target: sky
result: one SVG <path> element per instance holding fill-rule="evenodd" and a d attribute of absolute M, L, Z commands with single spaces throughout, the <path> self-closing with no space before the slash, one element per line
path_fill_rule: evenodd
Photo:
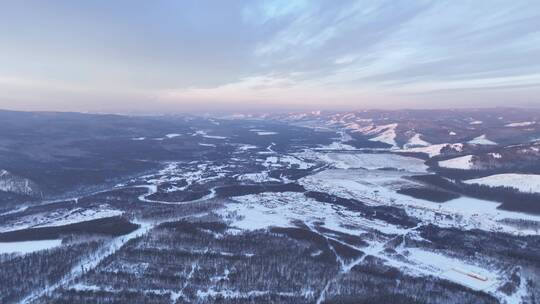
<path fill-rule="evenodd" d="M 0 2 L 0 108 L 18 110 L 44 110 L 123 113 L 167 113 L 229 111 L 233 112 L 262 111 L 330 110 L 489 107 L 509 106 L 540 107 L 540 1 L 459 0 L 437 1 L 405 0 L 374 1 L 326 0 L 227 0 L 121 1 L 4 0 Z"/>

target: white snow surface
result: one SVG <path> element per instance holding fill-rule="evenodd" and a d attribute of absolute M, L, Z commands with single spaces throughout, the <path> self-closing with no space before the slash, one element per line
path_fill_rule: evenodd
<path fill-rule="evenodd" d="M 525 122 L 517 122 L 511 123 L 504 125 L 507 127 L 522 127 L 534 125 L 537 123 L 534 121 L 527 121 Z"/>
<path fill-rule="evenodd" d="M 414 198 L 397 193 L 396 190 L 405 187 L 417 187 L 421 185 L 404 177 L 411 173 L 391 171 L 352 169 L 346 170 L 334 169 L 320 172 L 300 179 L 299 183 L 309 191 L 319 191 L 345 198 L 356 199 L 373 205 L 390 205 L 404 208 L 409 215 L 419 218 L 425 223 L 432 223 L 442 227 L 458 227 L 462 229 L 479 229 L 489 231 L 497 231 L 516 234 L 526 234 L 539 235 L 540 231 L 529 228 L 518 228 L 502 223 L 502 219 L 525 219 L 540 222 L 540 216 L 532 215 L 497 209 L 500 203 L 476 199 L 463 196 L 459 198 L 440 204 Z M 441 214 L 448 217 L 441 218 Z"/>
<path fill-rule="evenodd" d="M 268 131 L 256 129 L 253 129 L 249 131 L 255 132 L 259 135 L 263 136 L 270 135 L 277 135 L 278 133 L 279 132 Z"/>
<path fill-rule="evenodd" d="M 411 157 L 407 157 L 399 155 L 387 153 L 369 153 L 347 152 L 332 152 L 328 153 L 309 151 L 305 151 L 296 155 L 298 156 L 315 161 L 323 162 L 339 169 L 352 169 L 361 168 L 368 169 L 393 168 L 400 170 L 404 170 L 412 172 L 425 172 L 427 168 L 423 160 Z"/>
<path fill-rule="evenodd" d="M 395 124 L 391 124 L 374 127 L 371 129 L 369 129 L 363 134 L 368 135 L 376 134 L 378 135 L 374 137 L 369 139 L 371 141 L 377 141 L 385 143 L 390 145 L 393 147 L 397 147 L 397 143 L 395 141 L 396 135 L 396 131 L 395 131 L 398 125 L 397 123 L 393 123 Z"/>
<path fill-rule="evenodd" d="M 4 225 L 0 225 L 0 232 L 4 232 L 30 228 L 61 226 L 86 221 L 109 217 L 118 216 L 123 214 L 122 211 L 114 209 L 107 205 L 102 205 L 97 208 L 88 209 L 84 208 L 80 208 L 75 205 L 74 208 L 55 210 L 51 212 L 30 215 L 19 218 L 17 221 L 8 223 Z"/>
<path fill-rule="evenodd" d="M 407 259 L 417 264 L 416 266 L 429 272 L 432 272 L 441 277 L 454 282 L 468 287 L 475 290 L 487 290 L 497 283 L 497 277 L 492 270 L 477 266 L 459 259 L 449 257 L 443 254 L 418 248 L 406 248 Z"/>
<path fill-rule="evenodd" d="M 396 134 L 395 130 L 399 124 L 395 123 L 377 126 L 373 124 L 365 125 L 361 125 L 357 123 L 348 123 L 345 127 L 353 132 L 357 132 L 362 134 L 366 136 L 370 136 L 370 141 L 377 141 L 389 144 L 393 147 L 396 147 L 397 145 L 395 141 Z M 371 120 L 367 121 L 371 123 Z"/>
<path fill-rule="evenodd" d="M 24 254 L 42 250 L 53 248 L 61 245 L 62 239 L 54 239 L 52 240 L 39 240 L 31 241 L 9 242 L 0 242 L 0 254 L 11 253 L 19 253 Z"/>
<path fill-rule="evenodd" d="M 227 138 L 223 136 L 209 135 L 203 135 L 203 137 L 211 139 L 218 139 L 223 140 L 221 139 L 225 139 Z"/>
<path fill-rule="evenodd" d="M 214 139 L 225 139 L 227 138 L 223 136 L 209 135 L 208 135 L 206 131 L 200 130 L 199 130 L 192 134 L 192 136 L 201 136 L 205 138 Z"/>
<path fill-rule="evenodd" d="M 166 134 L 165 137 L 170 139 L 173 138 L 181 136 L 181 134 L 176 133 L 172 133 L 170 134 Z"/>
<path fill-rule="evenodd" d="M 225 218 L 232 219 L 232 226 L 244 230 L 250 230 L 265 229 L 269 227 L 293 227 L 293 221 L 302 221 L 306 223 L 324 222 L 323 226 L 332 230 L 347 233 L 358 233 L 358 230 L 371 229 L 374 227 L 386 233 L 392 234 L 402 229 L 396 226 L 376 220 L 368 220 L 359 215 L 357 212 L 350 211 L 340 206 L 319 202 L 313 199 L 306 197 L 303 193 L 293 192 L 281 192 L 279 193 L 265 193 L 235 197 L 234 200 L 239 203 L 230 203 L 226 205 L 226 208 L 220 211 Z"/>
<path fill-rule="evenodd" d="M 200 143 L 199 144 L 200 146 L 215 147 L 217 146 L 214 144 Z"/>
<path fill-rule="evenodd" d="M 246 144 L 241 144 L 243 145 L 239 145 L 237 149 L 240 151 L 245 151 L 253 149 L 257 149 L 258 147 L 254 145 Z"/>
<path fill-rule="evenodd" d="M 479 136 L 469 141 L 468 142 L 468 143 L 478 145 L 497 145 L 497 143 L 488 139 L 487 138 L 485 134 L 480 136 Z"/>
<path fill-rule="evenodd" d="M 474 165 L 473 161 L 473 155 L 465 155 L 467 156 L 463 156 L 446 160 L 442 161 L 438 163 L 440 167 L 455 169 L 462 169 L 466 170 L 468 169 L 472 169 Z"/>
<path fill-rule="evenodd" d="M 496 159 L 498 159 L 502 158 L 502 155 L 499 153 L 489 153 L 489 155 Z"/>
<path fill-rule="evenodd" d="M 516 189 L 522 192 L 531 193 L 540 193 L 540 175 L 532 174 L 526 174 L 508 173 L 506 174 L 497 174 L 475 179 L 466 180 L 465 183 L 472 184 L 477 184 L 484 185 L 492 187 L 511 187 Z"/>
<path fill-rule="evenodd" d="M 421 139 L 421 134 L 416 133 L 413 137 L 412 136 L 404 146 L 404 148 L 425 147 L 430 146 L 431 146 L 431 143 L 428 142 Z"/>

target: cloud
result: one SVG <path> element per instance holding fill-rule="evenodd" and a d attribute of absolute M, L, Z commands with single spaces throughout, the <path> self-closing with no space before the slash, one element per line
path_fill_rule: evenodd
<path fill-rule="evenodd" d="M 181 110 L 213 106 L 243 108 L 262 105 L 286 108 L 345 107 L 450 107 L 465 100 L 473 104 L 489 98 L 490 105 L 506 104 L 508 99 L 530 103 L 537 87 L 540 64 L 540 1 L 428 1 L 354 0 L 332 1 L 319 0 L 217 1 L 197 1 L 136 3 L 120 1 L 104 6 L 98 2 L 75 2 L 33 6 L 23 2 L 5 3 L 0 6 L 0 62 L 3 71 L 0 80 L 0 106 L 6 107 L 30 104 L 57 109 L 69 105 L 70 109 L 143 109 L 145 104 L 157 111 Z"/>
<path fill-rule="evenodd" d="M 271 1 L 253 1 L 246 4 L 242 11 L 243 20 L 249 24 L 262 25 L 272 20 L 281 18 L 296 14 L 307 8 L 310 3 L 306 0 L 273 0 Z"/>

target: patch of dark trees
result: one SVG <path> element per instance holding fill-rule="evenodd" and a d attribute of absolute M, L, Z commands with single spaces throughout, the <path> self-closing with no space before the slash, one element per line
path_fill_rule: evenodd
<path fill-rule="evenodd" d="M 124 293 L 131 292 L 138 294 L 132 296 L 135 302 L 156 290 L 164 290 L 163 295 L 170 295 L 169 291 L 182 292 L 182 296 L 177 303 L 239 303 L 313 303 L 325 284 L 337 274 L 340 268 L 332 251 L 327 248 L 303 239 L 294 239 L 282 234 L 261 230 L 236 234 L 224 234 L 218 237 L 206 231 L 223 229 L 221 224 L 213 222 L 207 223 L 193 221 L 183 221 L 160 225 L 144 236 L 130 240 L 121 249 L 105 259 L 94 269 L 87 272 L 74 282 L 101 287 L 104 291 L 114 289 L 114 294 L 98 291 L 93 292 L 70 290 L 68 294 L 64 289 L 53 292 L 45 298 L 47 303 L 77 303 L 80 298 L 84 304 L 92 297 L 93 303 L 117 303 L 128 296 Z M 243 297 L 230 297 L 224 298 L 217 296 L 199 297 L 196 292 L 210 290 L 222 291 L 232 290 L 247 294 L 251 291 L 257 290 L 268 291 L 268 294 Z M 313 295 L 305 295 L 300 291 L 304 289 L 313 290 Z M 139 271 L 135 265 L 146 265 Z M 226 278 L 217 279 L 222 276 L 227 272 Z M 170 302 L 170 296 L 166 299 Z"/>
<path fill-rule="evenodd" d="M 367 137 L 363 136 L 353 133 L 351 133 L 352 140 L 343 143 L 352 146 L 358 149 L 367 148 L 391 148 L 392 146 L 388 144 L 382 142 L 376 141 L 372 141 Z"/>
<path fill-rule="evenodd" d="M 228 132 L 223 135 L 228 137 L 233 141 L 238 143 L 251 144 L 260 147 L 267 147 L 273 143 L 272 150 L 281 153 L 287 153 L 293 148 L 299 146 L 313 147 L 322 144 L 330 144 L 336 133 L 317 130 L 317 131 L 309 128 L 293 126 L 289 124 L 285 124 L 278 122 L 244 121 L 231 122 L 221 121 L 219 128 L 219 132 Z M 267 131 L 276 132 L 277 134 L 263 136 L 259 135 L 255 132 L 249 131 L 253 129 L 258 129 Z M 234 126 L 229 123 L 235 124 Z"/>
<path fill-rule="evenodd" d="M 158 191 L 163 191 L 171 187 L 183 187 L 188 186 L 188 182 L 184 179 L 181 180 L 173 182 L 165 182 L 158 185 Z"/>
<path fill-rule="evenodd" d="M 508 295 L 510 295 L 516 292 L 521 283 L 521 267 L 517 266 L 512 269 L 510 276 L 507 282 L 505 282 L 500 288 L 499 286 L 499 290 Z"/>
<path fill-rule="evenodd" d="M 26 202 L 36 202 L 38 199 L 34 197 L 27 195 L 19 194 L 11 192 L 1 191 L 0 192 L 0 214 L 4 210 L 11 208 Z"/>
<path fill-rule="evenodd" d="M 145 209 L 137 212 L 137 216 L 142 219 L 155 220 L 170 220 L 176 218 L 183 217 L 196 214 L 207 213 L 222 207 L 222 203 L 217 201 L 205 201 L 203 202 L 198 202 L 178 204 L 138 204 Z"/>
<path fill-rule="evenodd" d="M 272 233 L 285 235 L 293 239 L 310 242 L 325 250 L 332 249 L 341 259 L 351 261 L 362 256 L 364 253 L 354 248 L 350 245 L 344 242 L 337 241 L 326 237 L 321 234 L 305 228 L 289 227 L 273 227 L 268 230 Z M 346 235 L 350 238 L 355 236 Z"/>
<path fill-rule="evenodd" d="M 144 293 L 133 291 L 125 290 L 117 292 L 113 292 L 102 290 L 95 291 L 89 290 L 78 290 L 66 288 L 61 288 L 57 291 L 58 295 L 53 296 L 47 295 L 41 299 L 42 303 L 61 304 L 70 304 L 74 303 L 83 304 L 108 303 L 130 303 L 165 304 L 171 303 L 171 296 L 169 293 L 161 294 L 150 292 Z M 96 303 L 96 299 L 100 299 L 100 301 Z"/>
<path fill-rule="evenodd" d="M 42 188 L 46 195 L 59 195 L 70 192 L 115 182 L 128 176 L 133 176 L 157 169 L 162 161 L 178 160 L 183 161 L 229 159 L 235 147 L 230 144 L 230 139 L 242 139 L 235 136 L 239 129 L 245 128 L 245 122 L 236 122 L 232 125 L 215 127 L 205 119 L 196 123 L 177 118 L 173 121 L 166 118 L 132 118 L 116 116 L 57 114 L 53 120 L 46 114 L 27 113 L 16 119 L 9 118 L 14 114 L 0 113 L 4 127 L 0 131 L 3 139 L 17 143 L 0 151 L 0 167 L 34 181 Z M 275 141 L 288 148 L 291 143 L 306 142 L 314 144 L 329 141 L 330 133 L 317 132 L 304 128 L 294 128 L 284 124 L 275 127 L 286 130 L 278 136 L 266 139 L 267 142 Z M 219 145 L 219 149 L 206 149 L 198 144 L 202 141 L 213 141 L 196 136 L 187 136 L 149 143 L 151 139 L 173 132 L 188 134 L 199 128 L 207 130 L 213 134 L 226 134 L 229 138 Z M 135 141 L 130 138 L 143 136 L 149 140 Z M 248 132 L 260 140 L 265 140 L 263 136 Z M 24 142 L 24 153 L 20 152 L 21 146 Z M 6 119 L 12 121 L 6 125 Z"/>
<path fill-rule="evenodd" d="M 80 291 L 72 289 L 62 289 L 60 294 L 43 298 L 44 303 L 61 304 L 69 304 L 76 303 L 81 304 L 110 303 L 121 304 L 125 303 L 156 304 L 171 304 L 171 294 L 167 292 L 163 293 L 148 292 L 146 293 L 125 290 L 112 292 L 104 291 Z M 312 304 L 314 300 L 308 300 L 304 297 L 299 295 L 282 295 L 277 292 L 273 293 L 271 292 L 266 294 L 256 294 L 240 297 L 234 297 L 219 295 L 211 295 L 188 301 L 179 298 L 174 304 L 184 304 L 188 303 L 201 304 L 250 304 L 269 303 L 292 304 Z M 97 303 L 96 299 L 101 299 Z"/>
<path fill-rule="evenodd" d="M 63 201 L 61 202 L 57 202 L 48 204 L 40 205 L 30 206 L 25 209 L 18 212 L 10 213 L 0 216 L 0 222 L 7 223 L 11 221 L 15 221 L 25 216 L 34 214 L 51 212 L 58 209 L 67 208 L 73 208 L 73 201 Z"/>
<path fill-rule="evenodd" d="M 416 226 L 420 222 L 416 219 L 408 216 L 404 210 L 400 208 L 389 206 L 369 206 L 362 202 L 352 199 L 347 199 L 321 192 L 309 191 L 305 193 L 306 197 L 312 198 L 318 201 L 332 204 L 344 207 L 352 211 L 360 213 L 365 217 L 381 220 L 393 224 L 409 228 Z"/>
<path fill-rule="evenodd" d="M 355 245 L 353 246 L 360 247 L 366 247 L 369 245 L 361 236 L 348 234 L 343 232 L 332 230 L 318 224 L 315 228 L 318 232 L 323 233 L 326 235 L 331 235 L 335 238 L 348 244 Z"/>
<path fill-rule="evenodd" d="M 327 291 L 324 303 L 391 303 L 486 303 L 500 303 L 496 298 L 484 292 L 472 290 L 466 287 L 444 280 L 433 277 L 419 277 L 407 275 L 392 267 L 386 265 L 377 258 L 368 255 L 362 264 L 357 265 L 346 275 L 339 278 L 335 283 L 331 284 Z"/>
<path fill-rule="evenodd" d="M 127 187 L 99 193 L 87 196 L 82 197 L 78 199 L 78 204 L 91 205 L 98 205 L 104 202 L 112 206 L 123 209 L 128 209 L 132 210 L 137 208 L 141 208 L 141 203 L 138 198 L 141 194 L 146 194 L 148 190 L 145 188 L 130 187 L 132 188 Z"/>
<path fill-rule="evenodd" d="M 490 232 L 476 229 L 470 230 L 464 230 L 456 228 L 444 228 L 429 224 L 419 228 L 420 234 L 423 238 L 429 241 L 428 243 L 423 243 L 423 246 L 428 246 L 435 249 L 448 250 L 459 253 L 463 256 L 467 257 L 476 256 L 498 256 L 500 260 L 523 261 L 540 268 L 540 236 L 519 236 L 496 232 Z M 411 243 L 411 240 L 406 241 Z"/>
<path fill-rule="evenodd" d="M 440 161 L 449 159 L 453 157 L 434 157 L 425 162 L 434 172 L 440 175 L 451 179 L 462 180 L 478 178 L 498 174 L 510 173 L 533 174 L 540 174 L 540 163 L 536 157 L 531 161 L 519 161 L 505 160 L 505 163 L 495 166 L 488 166 L 486 165 L 480 169 L 466 169 L 468 170 L 449 168 L 441 167 L 437 164 Z M 475 155 L 473 157 L 481 157 L 484 155 Z M 482 161 L 475 161 L 475 162 L 480 162 L 480 166 L 482 166 Z"/>
<path fill-rule="evenodd" d="M 292 227 L 272 227 L 268 230 L 272 233 L 284 235 L 296 240 L 301 240 L 311 242 L 318 246 L 322 247 L 326 246 L 327 242 L 325 237 L 320 234 L 307 229 Z"/>
<path fill-rule="evenodd" d="M 93 242 L 77 244 L 39 251 L 16 257 L 0 263 L 0 303 L 16 303 L 33 291 L 40 288 L 44 288 L 57 282 L 79 262 L 82 256 L 91 254 L 101 246 L 99 242 L 93 241 Z M 49 303 L 47 301 L 39 303 Z"/>
<path fill-rule="evenodd" d="M 229 145 L 226 143 L 218 142 L 220 143 L 214 143 L 220 148 L 216 149 L 211 149 L 199 157 L 199 160 L 212 161 L 225 161 L 230 160 L 235 149 L 233 146 Z M 201 151 L 201 146 L 200 145 L 196 148 Z"/>
<path fill-rule="evenodd" d="M 225 223 L 216 221 L 211 221 L 191 222 L 183 220 L 182 221 L 178 221 L 162 223 L 158 227 L 162 229 L 169 229 L 174 231 L 178 231 L 184 233 L 198 233 L 203 230 L 211 231 L 217 233 L 222 233 L 226 231 L 228 227 Z"/>
<path fill-rule="evenodd" d="M 313 173 L 313 169 L 312 168 L 308 169 L 304 169 L 292 168 L 290 169 L 281 169 L 271 170 L 268 174 L 270 177 L 278 179 L 285 177 L 291 180 L 297 180 L 307 176 Z"/>
<path fill-rule="evenodd" d="M 427 153 L 411 152 L 392 152 L 395 154 L 403 156 L 416 158 L 424 160 L 426 160 L 430 159 L 429 155 Z"/>
<path fill-rule="evenodd" d="M 25 241 L 36 240 L 57 239 L 67 235 L 78 234 L 95 234 L 111 236 L 118 236 L 127 234 L 137 229 L 139 225 L 133 224 L 123 217 L 119 216 L 114 217 L 102 218 L 94 220 L 81 222 L 61 226 L 32 228 L 1 233 L 0 234 L 0 241 L 5 242 Z"/>
<path fill-rule="evenodd" d="M 410 196 L 416 198 L 430 201 L 440 203 L 455 199 L 460 197 L 460 195 L 455 193 L 440 190 L 432 188 L 428 188 L 424 187 L 423 188 L 415 187 L 411 187 L 407 188 L 402 188 L 396 191 L 397 193 Z"/>
<path fill-rule="evenodd" d="M 532 193 L 525 193 L 510 187 L 492 187 L 484 185 L 474 184 L 468 184 L 458 180 L 449 180 L 437 175 L 421 175 L 417 176 L 413 176 L 412 179 L 436 186 L 452 192 L 456 192 L 464 195 L 480 199 L 493 201 L 502 203 L 498 208 L 503 210 L 516 211 L 534 214 L 540 214 L 540 194 Z"/>
<path fill-rule="evenodd" d="M 498 221 L 500 222 L 510 226 L 516 227 L 521 230 L 535 230 L 536 232 L 540 231 L 540 222 L 538 221 L 521 218 L 505 218 Z"/>
<path fill-rule="evenodd" d="M 160 225 L 146 235 L 132 240 L 118 251 L 101 262 L 97 268 L 87 272 L 74 282 L 100 287 L 104 290 L 86 291 L 71 289 L 57 289 L 39 300 L 46 303 L 170 303 L 170 291 L 182 291 L 183 296 L 176 303 L 251 303 L 314 303 L 328 281 L 333 280 L 326 293 L 325 303 L 435 303 L 498 303 L 497 299 L 487 293 L 472 290 L 466 287 L 434 277 L 410 276 L 372 256 L 367 256 L 363 263 L 354 267 L 349 273 L 338 275 L 339 268 L 334 255 L 329 249 L 323 236 L 302 227 L 272 228 L 268 231 L 261 230 L 232 235 L 226 234 L 218 238 L 206 231 L 220 232 L 224 229 L 223 223 L 212 221 L 208 222 L 183 220 Z M 255 290 L 269 291 L 267 294 L 241 297 L 223 297 L 219 295 L 198 298 L 197 291 L 211 289 L 217 290 L 231 290 L 246 293 Z M 483 247 L 478 243 L 490 241 L 477 239 L 469 243 L 464 238 L 467 247 Z M 134 271 L 126 265 L 142 265 L 146 265 L 143 271 Z M 313 295 L 303 295 L 299 290 L 313 290 Z M 509 246 L 518 246 L 524 239 L 519 238 Z M 223 275 L 226 269 L 228 274 L 226 279 L 214 279 Z M 522 250 L 536 250 L 536 247 L 527 247 Z M 357 257 L 356 252 L 351 252 L 351 258 Z M 193 269 L 193 277 L 186 277 Z M 232 254 L 224 255 L 218 252 L 228 252 Z M 318 250 L 322 251 L 316 255 L 311 255 Z M 161 289 L 164 293 L 154 293 Z M 456 244 L 451 244 L 455 250 Z"/>
<path fill-rule="evenodd" d="M 350 262 L 363 256 L 364 254 L 363 252 L 352 247 L 332 239 L 328 239 L 329 244 L 330 244 L 335 251 L 342 259 Z"/>
<path fill-rule="evenodd" d="M 418 301 L 417 297 L 395 293 L 389 294 L 385 293 L 383 294 L 360 295 L 338 295 L 334 296 L 329 299 L 322 302 L 324 304 L 362 304 L 385 303 L 413 304 L 426 303 Z"/>

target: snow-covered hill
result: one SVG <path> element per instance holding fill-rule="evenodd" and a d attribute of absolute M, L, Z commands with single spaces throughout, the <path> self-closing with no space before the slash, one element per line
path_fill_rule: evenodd
<path fill-rule="evenodd" d="M 540 193 L 540 175 L 532 174 L 523 174 L 510 173 L 506 174 L 500 174 L 492 175 L 480 178 L 467 180 L 464 182 L 471 184 L 477 184 L 489 186 L 494 187 L 509 187 L 514 188 L 522 192 L 531 193 Z"/>
<path fill-rule="evenodd" d="M 162 117 L 142 118 L 67 116 L 63 123 L 53 126 L 63 114 L 42 118 L 48 129 L 44 135 L 31 123 L 43 114 L 35 114 L 22 123 L 18 117 L 7 126 L 28 133 L 24 156 L 1 140 L 0 151 L 8 151 L 13 164 L 1 166 L 12 172 L 0 171 L 0 190 L 26 194 L 40 193 L 38 186 L 19 172 L 27 172 L 45 189 L 56 188 L 60 195 L 16 203 L 3 191 L 4 204 L 0 205 L 0 248 L 2 267 L 0 274 L 0 302 L 57 303 L 99 302 L 136 303 L 360 303 L 398 302 L 447 303 L 533 303 L 538 294 L 540 241 L 540 210 L 532 192 L 540 192 L 540 175 L 520 173 L 537 170 L 540 154 L 538 124 L 522 124 L 540 120 L 532 111 L 488 110 L 387 111 L 315 112 L 234 116 L 223 119 L 203 117 Z M 513 187 L 526 193 L 467 184 Z"/>

